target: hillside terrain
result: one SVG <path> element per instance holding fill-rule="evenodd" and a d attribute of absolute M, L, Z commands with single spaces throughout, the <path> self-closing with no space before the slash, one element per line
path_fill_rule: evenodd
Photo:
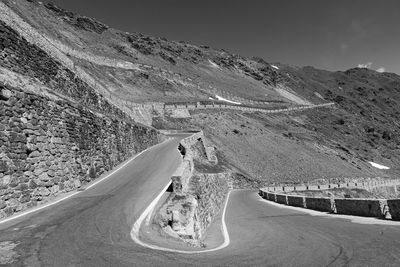
<path fill-rule="evenodd" d="M 52 4 L 45 4 L 32 0 L 5 0 L 0 3 L 0 79 L 4 85 L 16 87 L 23 91 L 64 100 L 75 105 L 80 105 L 97 114 L 105 114 L 112 119 L 121 118 L 158 129 L 201 129 L 216 148 L 218 156 L 224 167 L 237 173 L 237 187 L 248 186 L 256 187 L 271 183 L 295 182 L 342 177 L 395 177 L 399 174 L 400 152 L 400 76 L 392 73 L 379 73 L 373 70 L 356 68 L 345 71 L 330 72 L 309 67 L 296 67 L 278 63 L 270 63 L 260 58 L 248 58 L 204 45 L 195 45 L 137 33 L 127 33 L 113 29 L 96 20 L 67 11 Z M 270 114 L 253 110 L 207 109 L 188 109 L 186 105 L 198 104 L 244 106 L 253 108 L 276 109 L 320 104 L 335 102 L 333 107 Z M 369 161 L 389 166 L 391 170 L 381 170 L 370 166 Z"/>

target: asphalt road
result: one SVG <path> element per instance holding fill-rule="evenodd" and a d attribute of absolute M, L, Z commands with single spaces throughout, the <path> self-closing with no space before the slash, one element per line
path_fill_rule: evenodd
<path fill-rule="evenodd" d="M 151 201 L 167 183 L 181 159 L 177 149 L 178 139 L 174 139 L 160 145 L 144 153 L 108 179 L 89 189 L 67 200 L 49 208 L 5 224 L 0 224 L 0 242 L 9 241 L 17 245 L 13 251 L 17 253 L 11 266 L 185 266 L 190 265 L 205 266 L 209 265 L 230 266 L 400 266 L 400 226 L 390 226 L 356 224 L 348 220 L 328 217 L 315 217 L 303 212 L 275 206 L 261 200 L 255 191 L 233 191 L 228 204 L 226 219 L 231 242 L 228 247 L 219 251 L 205 254 L 181 254 L 152 250 L 137 245 L 130 239 L 130 231 L 134 222 Z"/>

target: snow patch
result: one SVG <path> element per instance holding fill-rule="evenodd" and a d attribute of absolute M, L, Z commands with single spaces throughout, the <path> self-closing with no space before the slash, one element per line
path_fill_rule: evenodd
<path fill-rule="evenodd" d="M 275 66 L 277 65 L 272 65 L 271 63 L 271 67 L 276 69 L 279 70 L 279 67 Z"/>
<path fill-rule="evenodd" d="M 289 92 L 287 88 L 284 88 L 279 86 L 274 89 L 281 95 L 281 96 L 290 100 L 298 104 L 303 105 L 313 105 L 310 102 L 294 94 L 296 93 Z"/>
<path fill-rule="evenodd" d="M 389 167 L 376 163 L 369 161 L 370 164 L 374 167 L 380 169 L 391 169 Z"/>
<path fill-rule="evenodd" d="M 208 60 L 212 67 L 216 68 L 220 70 L 221 70 L 221 67 L 217 64 L 214 62 L 210 60 Z"/>
<path fill-rule="evenodd" d="M 314 92 L 314 94 L 318 97 L 323 100 L 325 100 L 322 95 L 317 92 Z"/>
<path fill-rule="evenodd" d="M 224 98 L 217 95 L 214 96 L 219 100 L 224 101 L 229 103 L 241 105 L 241 103 L 232 101 Z"/>

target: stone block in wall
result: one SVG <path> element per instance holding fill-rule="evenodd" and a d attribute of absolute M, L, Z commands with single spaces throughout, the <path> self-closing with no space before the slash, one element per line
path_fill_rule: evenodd
<path fill-rule="evenodd" d="M 0 112 L 0 121 L 6 116 L 13 123 L 12 127 L 20 129 L 15 131 L 5 128 L 0 133 L 0 141 L 4 130 L 8 143 L 4 152 L 0 152 L 0 196 L 3 200 L 7 196 L 8 215 L 12 212 L 24 209 L 29 206 L 35 206 L 38 201 L 43 201 L 62 192 L 66 192 L 80 187 L 82 182 L 87 182 L 96 178 L 106 170 L 112 169 L 116 165 L 136 153 L 158 142 L 158 137 L 155 130 L 139 125 L 128 119 L 119 121 L 103 115 L 91 112 L 82 106 L 33 94 L 19 89 L 6 86 L 13 94 L 13 98 L 16 103 L 24 103 L 24 106 L 14 105 L 6 106 L 7 115 Z M 12 117 L 15 113 L 19 116 Z M 8 142 L 10 137 L 13 142 Z M 4 86 L 0 82 L 0 88 Z"/>
<path fill-rule="evenodd" d="M 307 190 L 307 187 L 304 185 L 296 185 L 298 186 L 294 186 L 294 190 L 297 191 L 302 191 Z"/>
<path fill-rule="evenodd" d="M 287 195 L 281 194 L 276 194 L 276 202 L 278 203 L 287 205 L 288 203 Z"/>
<path fill-rule="evenodd" d="M 318 188 L 320 190 L 326 190 L 330 188 L 328 184 L 323 184 L 325 185 L 319 185 Z"/>
<path fill-rule="evenodd" d="M 310 197 L 306 197 L 305 199 L 306 207 L 309 209 L 318 210 L 316 211 L 332 212 L 331 199 L 329 198 L 320 198 Z"/>
<path fill-rule="evenodd" d="M 197 178 L 199 178 L 197 185 L 193 188 L 192 186 L 191 190 L 197 197 L 198 201 L 197 216 L 197 220 L 199 231 L 199 237 L 203 236 L 204 232 L 211 223 L 216 215 L 220 212 L 223 207 L 225 200 L 227 194 L 229 190 L 228 181 L 231 175 L 230 173 L 218 173 L 214 174 L 196 174 Z"/>
<path fill-rule="evenodd" d="M 346 184 L 349 186 L 347 187 L 351 188 L 356 187 L 356 184 L 354 182 L 350 182 Z"/>
<path fill-rule="evenodd" d="M 182 164 L 180 165 L 171 178 L 172 183 L 173 191 L 177 193 L 182 193 L 187 191 L 188 185 L 193 172 L 193 161 L 187 160 L 183 160 Z"/>
<path fill-rule="evenodd" d="M 284 186 L 283 185 L 282 190 L 286 192 L 290 192 L 295 190 L 295 187 L 293 186 Z"/>
<path fill-rule="evenodd" d="M 170 110 L 170 116 L 174 118 L 190 118 L 191 116 L 188 110 L 189 109 L 183 108 L 178 108 Z"/>
<path fill-rule="evenodd" d="M 267 199 L 271 201 L 276 201 L 276 194 L 274 193 L 268 192 Z"/>
<path fill-rule="evenodd" d="M 393 220 L 400 220 L 400 199 L 388 199 L 387 202 L 387 206 L 388 204 L 389 211 Z"/>
<path fill-rule="evenodd" d="M 305 201 L 305 197 L 303 196 L 296 196 L 288 195 L 287 198 L 288 205 L 292 206 L 301 207 L 306 207 Z"/>
<path fill-rule="evenodd" d="M 382 211 L 380 205 L 380 200 L 376 199 L 335 199 L 335 204 L 338 214 L 354 215 L 358 216 L 375 217 L 382 217 Z"/>

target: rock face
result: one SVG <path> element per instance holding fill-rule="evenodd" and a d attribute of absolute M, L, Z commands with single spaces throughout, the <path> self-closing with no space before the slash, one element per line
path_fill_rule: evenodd
<path fill-rule="evenodd" d="M 155 130 L 135 124 L 133 120 L 122 118 L 117 119 L 110 115 L 110 117 L 95 113 L 79 105 L 62 100 L 53 100 L 0 84 L 0 157 L 0 218 L 11 215 L 15 212 L 32 206 L 61 192 L 65 192 L 78 188 L 97 177 L 131 156 L 158 142 L 158 135 Z"/>
<path fill-rule="evenodd" d="M 48 3 L 44 5 L 46 6 L 45 7 L 52 11 L 58 16 L 68 23 L 82 30 L 94 32 L 98 34 L 101 34 L 109 28 L 105 25 L 91 18 L 86 17 L 77 15 L 71 12 L 70 12 L 58 7 L 52 3 Z"/>
<path fill-rule="evenodd" d="M 23 37 L 13 29 L 6 25 L 4 22 L 0 21 L 0 66 L 13 72 L 25 75 L 26 76 L 35 78 L 48 87 L 53 90 L 52 94 L 61 95 L 85 106 L 96 110 L 102 113 L 111 113 L 117 116 L 125 116 L 122 111 L 109 103 L 104 97 L 82 80 L 74 73 L 53 58 L 39 47 L 30 43 Z M 7 93 L 3 93 L 0 98 L 4 99 L 7 98 Z"/>
<path fill-rule="evenodd" d="M 199 164 L 205 160 L 216 165 L 215 155 L 213 149 L 205 145 L 203 133 L 201 132 L 181 141 L 179 149 L 183 157 L 183 163 L 172 178 L 172 182 L 173 192 L 159 211 L 156 217 L 157 222 L 166 232 L 190 242 L 195 245 L 199 245 L 205 232 L 216 216 L 221 211 L 229 189 L 230 173 L 201 173 L 195 169 L 195 161 Z"/>

